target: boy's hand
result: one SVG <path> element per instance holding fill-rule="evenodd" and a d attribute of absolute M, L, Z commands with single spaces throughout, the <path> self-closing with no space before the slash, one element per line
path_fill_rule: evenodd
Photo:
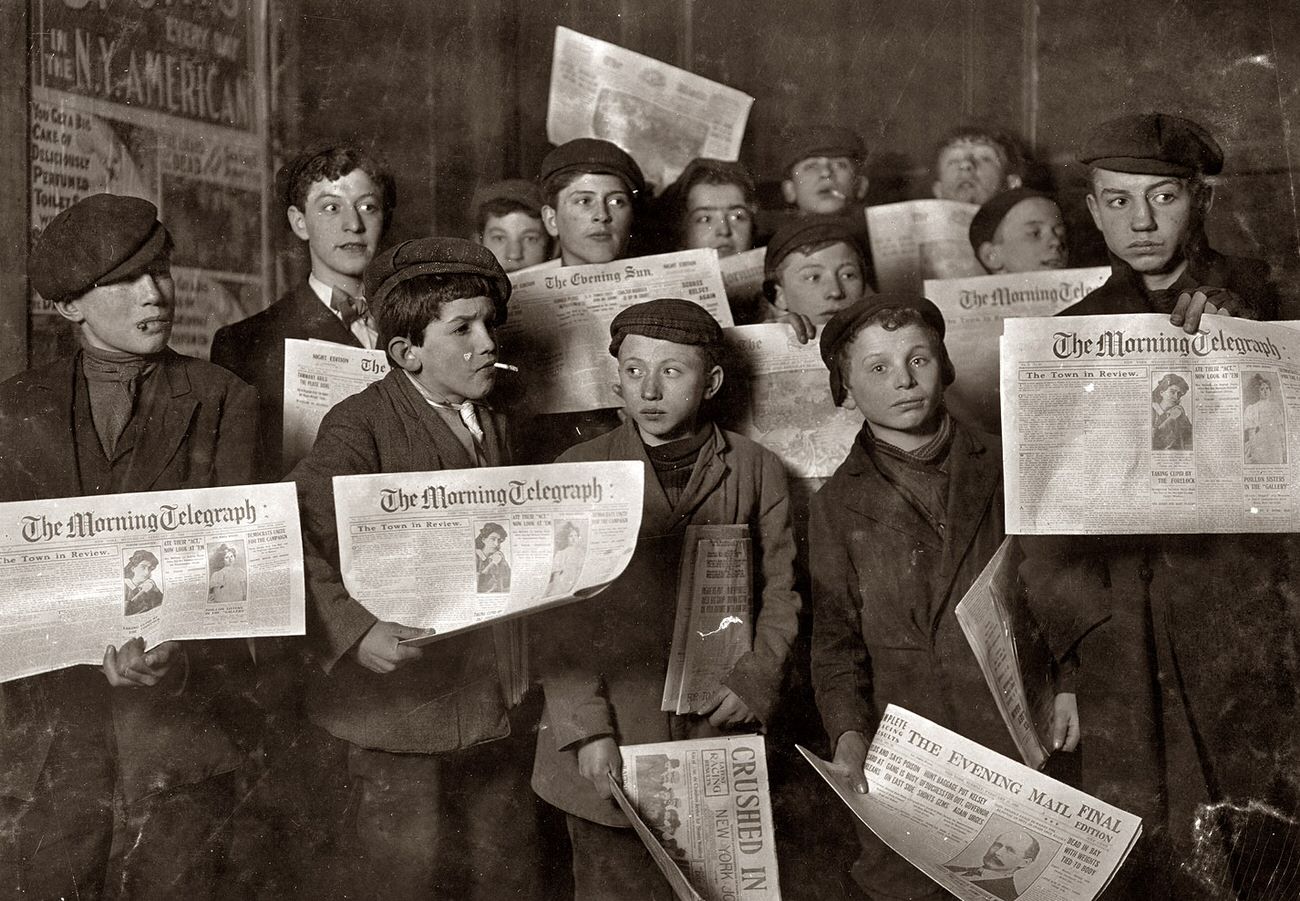
<path fill-rule="evenodd" d="M 860 794 L 869 793 L 864 768 L 868 750 L 866 741 L 861 732 L 849 731 L 842 734 L 837 742 L 834 757 L 830 764 L 849 782 L 854 791 Z"/>
<path fill-rule="evenodd" d="M 807 315 L 791 311 L 786 311 L 775 321 L 788 324 L 792 327 L 796 338 L 800 344 L 805 344 L 814 339 L 816 332 L 816 327 Z"/>
<path fill-rule="evenodd" d="M 1055 695 L 1051 734 L 1053 750 L 1071 752 L 1076 749 L 1080 736 L 1080 726 L 1076 695 L 1072 693 L 1059 693 Z"/>
<path fill-rule="evenodd" d="M 370 629 L 357 645 L 354 652 L 357 662 L 364 667 L 379 674 L 389 673 L 411 660 L 422 657 L 422 648 L 398 645 L 400 640 L 418 637 L 427 633 L 421 630 L 392 622 L 378 621 Z"/>
<path fill-rule="evenodd" d="M 1229 316 L 1239 316 L 1245 309 L 1240 297 L 1227 289 L 1203 287 L 1191 292 L 1182 292 L 1170 316 L 1171 325 L 1182 327 L 1187 334 L 1194 334 L 1198 331 L 1202 316 L 1208 314 L 1215 314 Z"/>
<path fill-rule="evenodd" d="M 743 700 L 730 689 L 723 685 L 715 694 L 708 704 L 696 711 L 697 715 L 708 717 L 710 724 L 716 728 L 721 729 L 757 722 L 757 717 Z"/>
<path fill-rule="evenodd" d="M 620 750 L 612 736 L 603 736 L 592 740 L 581 746 L 577 752 L 579 774 L 592 782 L 598 795 L 603 799 L 609 799 L 612 795 L 608 782 L 610 776 L 621 783 L 622 764 Z"/>
<path fill-rule="evenodd" d="M 111 645 L 107 647 L 101 669 L 112 687 L 152 687 L 165 677 L 173 661 L 179 656 L 180 644 L 174 641 L 165 642 L 145 653 L 143 637 L 136 637 L 123 644 L 120 650 Z"/>

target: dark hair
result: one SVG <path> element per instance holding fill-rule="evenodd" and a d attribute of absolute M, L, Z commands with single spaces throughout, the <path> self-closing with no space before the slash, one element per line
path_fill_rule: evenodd
<path fill-rule="evenodd" d="M 488 522 L 480 530 L 475 540 L 475 545 L 476 549 L 482 549 L 486 538 L 492 534 L 497 534 L 504 543 L 508 536 L 504 527 L 497 523 L 493 522 Z"/>
<path fill-rule="evenodd" d="M 277 175 L 277 185 L 281 199 L 286 208 L 292 206 L 304 210 L 311 185 L 319 181 L 334 181 L 358 169 L 367 174 L 374 182 L 380 193 L 384 225 L 388 225 L 391 215 L 397 204 L 395 180 L 385 165 L 374 153 L 355 145 L 342 144 L 321 146 L 304 151 L 284 166 Z"/>
<path fill-rule="evenodd" d="M 1168 373 L 1160 379 L 1156 387 L 1152 392 L 1152 398 L 1154 402 L 1159 402 L 1161 398 L 1160 396 L 1171 387 L 1178 388 L 1184 397 L 1189 393 L 1189 384 L 1180 376 L 1173 373 Z"/>
<path fill-rule="evenodd" d="M 679 179 L 666 189 L 660 200 L 666 222 L 675 232 L 679 242 L 685 234 L 685 218 L 689 212 L 690 191 L 698 185 L 734 185 L 740 189 L 744 204 L 753 212 L 757 210 L 758 202 L 756 184 L 748 171 L 741 163 L 705 158 L 698 158 L 689 163 Z"/>
<path fill-rule="evenodd" d="M 386 349 L 393 338 L 404 337 L 416 346 L 422 346 L 424 332 L 429 323 L 439 318 L 443 305 L 459 299 L 486 296 L 492 300 L 496 309 L 494 325 L 501 326 L 506 320 L 506 300 L 500 296 L 495 282 L 483 276 L 468 274 L 454 274 L 448 275 L 432 273 L 412 277 L 397 284 L 385 295 L 374 314 L 377 328 L 379 347 Z"/>
<path fill-rule="evenodd" d="M 944 150 L 956 143 L 963 141 L 985 143 L 999 150 L 1005 162 L 1005 174 L 1024 176 L 1028 161 L 1024 148 L 1018 139 L 1002 131 L 976 123 L 967 123 L 954 128 L 944 133 L 935 146 L 932 158 L 934 167 L 937 173 L 939 159 Z"/>
<path fill-rule="evenodd" d="M 541 222 L 541 216 L 540 211 L 520 201 L 508 198 L 493 198 L 481 203 L 475 211 L 475 232 L 481 235 L 486 228 L 488 220 L 493 217 L 504 217 L 517 212 L 521 212 Z"/>
<path fill-rule="evenodd" d="M 887 331 L 895 331 L 910 325 L 919 326 L 937 352 L 940 361 L 942 382 L 945 386 L 952 384 L 955 379 L 955 368 L 950 359 L 945 343 L 935 328 L 926 321 L 919 310 L 909 307 L 884 307 L 855 326 L 848 335 L 841 339 L 835 354 L 835 361 L 843 382 L 847 386 L 851 368 L 850 349 L 857 336 L 868 327 L 876 324 Z"/>
<path fill-rule="evenodd" d="M 159 560 L 153 553 L 147 550 L 137 550 L 132 554 L 124 568 L 124 577 L 130 577 L 134 568 L 141 562 L 148 562 L 153 570 L 159 566 Z"/>

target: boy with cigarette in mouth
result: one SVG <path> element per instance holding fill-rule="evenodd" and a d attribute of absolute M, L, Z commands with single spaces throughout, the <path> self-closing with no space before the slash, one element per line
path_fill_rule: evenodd
<path fill-rule="evenodd" d="M 637 549 L 626 571 L 598 599 L 557 610 L 536 626 L 542 637 L 535 651 L 546 700 L 532 783 L 539 796 L 568 814 L 576 899 L 667 897 L 664 881 L 610 796 L 608 777 L 621 778 L 620 745 L 704 737 L 767 723 L 777 698 L 796 628 L 800 599 L 792 589 L 794 552 L 784 471 L 777 457 L 746 438 L 716 427 L 702 407 L 723 384 L 721 327 L 702 307 L 681 299 L 658 299 L 624 309 L 612 322 L 610 351 L 619 361 L 617 392 L 623 400 L 627 420 L 613 431 L 568 450 L 559 461 L 640 460 L 646 469 L 644 511 Z M 754 585 L 752 650 L 741 657 L 711 701 L 693 714 L 679 715 L 660 711 L 676 614 L 677 572 L 686 527 L 691 524 L 746 524 L 751 541 Z"/>

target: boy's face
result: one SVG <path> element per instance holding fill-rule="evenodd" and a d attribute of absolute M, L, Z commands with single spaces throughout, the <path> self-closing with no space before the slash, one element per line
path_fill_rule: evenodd
<path fill-rule="evenodd" d="M 633 334 L 625 337 L 619 351 L 619 379 L 614 391 L 622 398 L 626 413 L 636 424 L 643 442 L 653 446 L 690 436 L 698 426 L 700 405 L 720 389 L 724 373 L 720 366 L 707 366 L 703 352 L 699 347 Z"/>
<path fill-rule="evenodd" d="M 75 300 L 57 303 L 56 308 L 66 318 L 80 325 L 83 340 L 93 347 L 103 350 L 144 355 L 158 353 L 166 347 L 172 330 L 175 288 L 168 259 L 160 258 L 152 263 L 146 272 L 135 278 L 93 288 Z"/>
<path fill-rule="evenodd" d="M 862 268 L 862 261 L 857 252 L 845 242 L 838 242 L 809 254 L 793 251 L 781 262 L 774 303 L 778 309 L 805 315 L 817 326 L 825 324 L 840 310 L 862 298 L 868 291 Z"/>
<path fill-rule="evenodd" d="M 611 262 L 623 254 L 631 231 L 633 216 L 632 197 L 622 179 L 614 175 L 587 173 L 581 175 L 559 192 L 554 207 L 547 205 L 542 208 L 543 222 L 548 233 L 559 241 L 563 265 L 567 266 Z"/>
<path fill-rule="evenodd" d="M 496 309 L 492 300 L 484 296 L 457 299 L 444 304 L 437 318 L 426 324 L 422 344 L 418 346 L 401 337 L 394 338 L 389 345 L 390 356 L 436 398 L 455 405 L 468 400 L 483 400 L 492 390 L 496 376 L 497 348 L 495 338 Z"/>
<path fill-rule="evenodd" d="M 892 331 L 874 323 L 860 331 L 848 347 L 847 395 L 844 406 L 849 409 L 858 409 L 880 439 L 907 450 L 920 446 L 932 434 L 944 396 L 941 355 L 924 328 L 915 324 L 909 324 Z"/>
<path fill-rule="evenodd" d="M 753 247 L 753 215 L 740 186 L 731 184 L 700 184 L 693 185 L 688 193 L 685 229 L 685 249 L 715 248 L 722 257 L 749 250 Z"/>
<path fill-rule="evenodd" d="M 544 262 L 549 246 L 549 239 L 541 219 L 521 210 L 516 210 L 503 216 L 489 215 L 477 240 L 492 252 L 508 273 Z"/>
<path fill-rule="evenodd" d="M 938 155 L 936 177 L 932 190 L 936 198 L 983 205 L 992 197 L 1006 188 L 1020 187 L 1020 176 L 1006 175 L 1006 158 L 999 148 L 988 142 L 975 140 L 958 140 L 943 148 Z"/>
<path fill-rule="evenodd" d="M 384 227 L 381 192 L 366 171 L 355 169 L 334 181 L 316 181 L 309 187 L 303 210 L 293 205 L 288 210 L 288 220 L 295 235 L 308 243 L 313 273 L 322 281 L 333 284 L 341 280 L 358 280 L 376 252 Z"/>
<path fill-rule="evenodd" d="M 783 194 L 787 202 L 793 204 L 802 212 L 829 214 L 839 213 L 851 202 L 861 201 L 866 196 L 867 178 L 859 173 L 856 163 L 850 157 L 833 157 L 817 156 L 801 160 L 792 167 L 790 174 L 782 183 Z"/>
<path fill-rule="evenodd" d="M 1045 198 L 1030 197 L 1022 201 L 1009 210 L 996 230 L 993 241 L 981 247 L 980 259 L 992 273 L 1018 273 L 1065 267 L 1068 262 L 1068 251 L 1065 244 L 1066 229 L 1057 203 Z"/>
<path fill-rule="evenodd" d="M 1094 171 L 1092 188 L 1086 198 L 1088 208 L 1110 251 L 1139 273 L 1157 275 L 1170 271 L 1182 262 L 1184 245 L 1194 219 L 1194 206 L 1192 190 L 1187 180 L 1171 176 L 1124 173 L 1100 169 Z"/>

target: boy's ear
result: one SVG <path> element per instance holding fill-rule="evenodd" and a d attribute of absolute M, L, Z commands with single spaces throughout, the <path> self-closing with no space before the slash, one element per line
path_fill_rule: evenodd
<path fill-rule="evenodd" d="M 621 382 L 617 380 L 612 384 L 612 388 L 615 395 L 621 399 L 623 398 L 623 390 Z"/>
<path fill-rule="evenodd" d="M 796 192 L 794 183 L 792 179 L 786 178 L 781 182 L 782 193 L 783 197 L 788 204 L 794 204 L 796 201 Z"/>
<path fill-rule="evenodd" d="M 857 404 L 852 392 L 846 390 L 844 399 L 840 406 L 844 409 L 851 410 L 857 410 Z"/>
<path fill-rule="evenodd" d="M 977 256 L 980 262 L 989 273 L 994 274 L 1001 272 L 1003 268 L 999 245 L 992 242 L 985 241 L 980 246 Z"/>
<path fill-rule="evenodd" d="M 935 198 L 942 198 L 942 183 L 937 180 L 932 183 L 932 196 Z"/>
<path fill-rule="evenodd" d="M 286 215 L 289 225 L 295 236 L 304 241 L 309 240 L 309 235 L 307 230 L 305 214 L 296 206 L 290 205 L 286 211 Z"/>
<path fill-rule="evenodd" d="M 82 298 L 79 297 L 74 299 L 54 302 L 54 306 L 60 315 L 72 322 L 79 324 L 85 320 L 85 316 L 80 308 L 79 304 Z"/>
<path fill-rule="evenodd" d="M 1094 224 L 1098 230 L 1102 229 L 1099 213 L 1098 203 L 1094 195 L 1091 186 L 1088 192 L 1085 196 L 1086 205 L 1093 220 Z"/>
<path fill-rule="evenodd" d="M 853 199 L 859 202 L 863 201 L 866 197 L 869 185 L 869 178 L 864 174 L 860 174 L 855 177 Z"/>
<path fill-rule="evenodd" d="M 553 238 L 558 238 L 559 234 L 556 214 L 556 210 L 549 205 L 543 205 L 541 212 L 542 223 L 547 233 Z"/>
<path fill-rule="evenodd" d="M 1005 179 L 1006 185 L 1006 190 L 1013 190 L 1019 188 L 1023 185 L 1023 180 L 1021 176 L 1017 174 L 1008 174 Z"/>
<path fill-rule="evenodd" d="M 715 396 L 721 389 L 724 379 L 724 371 L 722 366 L 715 364 L 710 370 L 708 374 L 708 380 L 703 396 L 703 400 L 708 400 Z"/>
<path fill-rule="evenodd" d="M 778 281 L 773 281 L 771 291 L 770 299 L 773 306 L 784 312 L 788 312 L 788 304 L 784 295 L 784 290 Z"/>
<path fill-rule="evenodd" d="M 419 373 L 422 367 L 419 358 L 414 352 L 414 346 L 408 337 L 402 336 L 393 336 L 387 346 L 387 351 L 390 358 L 402 369 L 413 374 Z"/>

